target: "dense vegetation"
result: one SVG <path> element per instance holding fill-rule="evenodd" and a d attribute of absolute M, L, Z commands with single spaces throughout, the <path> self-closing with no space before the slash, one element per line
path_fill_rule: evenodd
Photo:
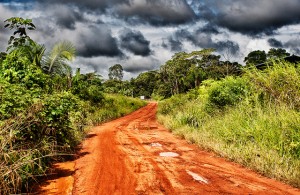
<path fill-rule="evenodd" d="M 76 51 L 71 42 L 58 42 L 48 53 L 43 45 L 38 44 L 27 35 L 27 31 L 36 29 L 31 20 L 19 18 L 10 18 L 5 27 L 15 31 L 8 41 L 7 51 L 0 52 L 0 194 L 19 193 L 28 189 L 31 182 L 46 172 L 51 161 L 70 157 L 77 145 L 84 136 L 88 127 L 126 114 L 144 105 L 146 103 L 124 96 L 135 97 L 144 96 L 158 100 L 164 100 L 159 103 L 159 120 L 175 132 L 204 148 L 215 151 L 221 155 L 259 171 L 266 175 L 277 178 L 300 187 L 300 167 L 300 67 L 296 64 L 285 61 L 290 55 L 283 49 L 272 49 L 268 51 L 252 51 L 245 58 L 246 67 L 227 59 L 222 61 L 221 56 L 214 54 L 214 49 L 205 49 L 189 53 L 183 52 L 176 53 L 171 59 L 161 66 L 159 70 L 144 72 L 129 81 L 123 81 L 123 67 L 119 63 L 109 68 L 109 79 L 105 81 L 95 73 L 81 74 L 79 69 L 73 74 L 69 63 L 75 56 Z M 264 64 L 260 70 L 252 65 Z"/>
<path fill-rule="evenodd" d="M 221 155 L 267 175 L 289 183 L 300 188 L 300 73 L 300 56 L 290 55 L 285 49 L 277 48 L 272 48 L 267 52 L 258 50 L 250 52 L 244 59 L 245 65 L 243 66 L 236 62 L 230 62 L 229 59 L 222 61 L 220 56 L 214 54 L 214 49 L 205 49 L 189 53 L 183 52 L 177 53 L 157 70 L 142 73 L 136 78 L 124 82 L 120 76 L 103 83 L 112 91 L 126 95 L 137 96 L 144 96 L 158 100 L 164 100 L 159 103 L 159 120 L 177 134 L 183 137 L 205 149 L 212 150 Z M 121 69 L 120 65 L 112 67 Z"/>
<path fill-rule="evenodd" d="M 176 95 L 159 103 L 159 120 L 177 134 L 196 144 L 205 149 L 212 150 L 221 155 L 260 172 L 267 176 L 279 179 L 300 188 L 300 66 L 283 61 L 273 61 L 272 65 L 263 70 L 258 70 L 254 67 L 245 69 L 243 75 L 235 77 L 231 76 L 218 80 L 209 79 L 202 82 L 201 86 L 184 95 Z"/>
<path fill-rule="evenodd" d="M 27 31 L 36 29 L 31 20 L 20 18 L 9 18 L 5 27 L 14 30 L 14 35 L 10 37 L 8 44 L 7 51 L 1 53 L 0 58 L 0 194 L 15 194 L 29 190 L 33 181 L 45 174 L 50 163 L 55 160 L 60 160 L 72 157 L 74 150 L 85 134 L 89 127 L 126 114 L 146 104 L 139 100 L 118 95 L 109 95 L 104 93 L 103 82 L 100 76 L 94 73 L 81 74 L 79 68 L 73 76 L 69 63 L 75 56 L 75 47 L 69 42 L 61 42 L 56 44 L 50 52 L 46 53 L 45 47 L 35 42 L 27 35 Z"/>

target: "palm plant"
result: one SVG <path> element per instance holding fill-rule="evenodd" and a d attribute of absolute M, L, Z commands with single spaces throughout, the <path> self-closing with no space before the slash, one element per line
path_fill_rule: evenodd
<path fill-rule="evenodd" d="M 69 75 L 71 71 L 71 69 L 67 61 L 72 61 L 75 56 L 76 49 L 72 43 L 68 41 L 63 41 L 58 43 L 57 43 L 49 53 L 44 57 L 42 65 L 43 70 L 47 73 L 50 74 Z"/>

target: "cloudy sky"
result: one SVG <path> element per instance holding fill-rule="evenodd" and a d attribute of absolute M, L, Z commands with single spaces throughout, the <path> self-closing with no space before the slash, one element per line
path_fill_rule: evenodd
<path fill-rule="evenodd" d="M 218 53 L 224 58 L 242 63 L 245 55 L 254 50 L 268 50 L 272 47 L 285 48 L 291 53 L 300 55 L 300 0 L 161 0 L 0 0 L 0 51 L 4 51 L 11 33 L 3 28 L 5 19 L 16 16 L 26 18 L 31 18 L 37 27 L 36 31 L 29 34 L 34 40 L 50 48 L 56 41 L 68 40 L 74 43 L 77 49 L 77 58 L 72 64 L 73 68 L 81 68 L 82 73 L 96 72 L 107 78 L 108 68 L 117 63 L 123 65 L 126 79 L 137 76 L 140 72 L 157 69 L 176 52 L 183 51 L 188 52 L 205 48 L 216 48 Z"/>

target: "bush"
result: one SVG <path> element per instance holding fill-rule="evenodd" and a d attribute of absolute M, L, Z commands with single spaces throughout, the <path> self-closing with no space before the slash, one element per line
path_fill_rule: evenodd
<path fill-rule="evenodd" d="M 212 83 L 210 89 L 208 89 L 208 102 L 220 108 L 237 104 L 238 103 L 246 97 L 247 93 L 249 93 L 248 85 L 249 85 L 245 79 L 241 78 L 226 77 L 220 81 L 216 81 Z"/>
<path fill-rule="evenodd" d="M 30 105 L 38 99 L 41 93 L 41 89 L 35 89 L 28 91 L 24 86 L 15 84 L 10 84 L 4 81 L 0 81 L 0 103 L 1 101 L 0 108 L 0 120 L 8 119 L 9 118 L 15 116 L 21 112 L 22 112 L 27 109 Z"/>

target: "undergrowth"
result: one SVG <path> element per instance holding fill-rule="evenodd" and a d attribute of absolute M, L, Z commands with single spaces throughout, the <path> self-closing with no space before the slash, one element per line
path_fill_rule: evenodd
<path fill-rule="evenodd" d="M 300 114 L 299 110 L 300 86 L 300 71 L 299 67 L 283 62 L 277 62 L 271 67 L 263 71 L 252 69 L 246 70 L 244 76 L 235 78 L 228 77 L 220 81 L 214 81 L 210 80 L 203 83 L 199 89 L 197 97 L 190 101 L 186 101 L 186 97 L 175 96 L 159 103 L 159 112 L 158 117 L 160 122 L 164 124 L 177 134 L 196 144 L 205 149 L 214 151 L 222 156 L 251 168 L 269 177 L 276 178 L 300 188 Z"/>
<path fill-rule="evenodd" d="M 17 194 L 23 192 L 30 192 L 32 184 L 45 174 L 53 161 L 60 161 L 72 157 L 77 144 L 82 140 L 90 127 L 127 114 L 147 104 L 139 99 L 129 98 L 118 95 L 105 95 L 104 101 L 96 104 L 89 101 L 84 101 L 67 92 L 57 94 L 54 94 L 39 100 L 29 106 L 26 104 L 24 112 L 14 110 L 10 118 L 0 121 L 0 194 Z"/>

